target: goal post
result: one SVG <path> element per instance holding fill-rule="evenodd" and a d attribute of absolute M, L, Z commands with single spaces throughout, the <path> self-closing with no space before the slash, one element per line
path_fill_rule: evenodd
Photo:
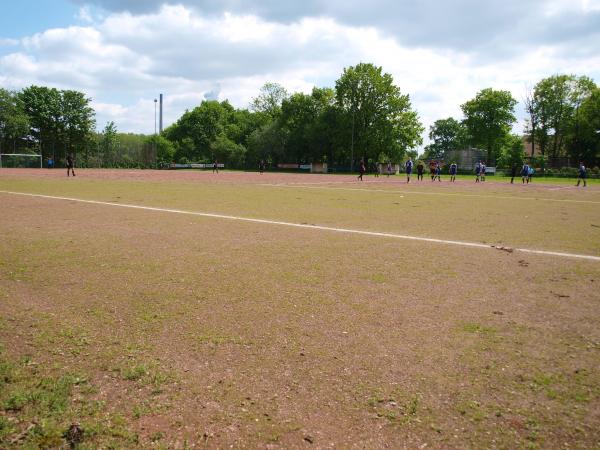
<path fill-rule="evenodd" d="M 28 167 L 26 168 L 38 167 L 38 158 L 39 160 L 39 168 L 43 168 L 43 158 L 41 154 L 27 154 L 5 153 L 0 153 L 0 168 L 7 167 L 5 168 L 12 167 Z"/>

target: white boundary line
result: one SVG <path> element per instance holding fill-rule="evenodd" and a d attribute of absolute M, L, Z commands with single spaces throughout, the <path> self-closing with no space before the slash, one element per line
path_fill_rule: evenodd
<path fill-rule="evenodd" d="M 56 196 L 8 191 L 0 190 L 0 193 L 5 194 L 77 202 L 89 204 L 109 206 L 142 210 L 172 213 L 239 221 L 254 223 L 266 224 L 334 232 L 367 236 L 417 241 L 460 246 L 464 247 L 505 250 L 510 252 L 514 251 L 533 254 L 563 257 L 582 259 L 600 262 L 600 256 L 596 256 L 579 254 L 520 248 L 497 247 L 492 245 L 461 241 L 439 239 L 389 233 L 314 225 L 270 220 L 202 212 L 198 212 L 174 209 L 108 202 Z"/>
<path fill-rule="evenodd" d="M 513 200 L 530 200 L 539 201 L 562 202 L 573 203 L 596 204 L 600 204 L 600 201 L 586 200 L 560 199 L 553 199 L 541 197 L 500 196 L 496 195 L 475 194 L 463 193 L 428 192 L 422 191 L 415 191 L 391 189 L 378 189 L 341 187 L 322 185 L 316 186 L 312 185 L 294 184 L 264 183 L 260 183 L 259 186 L 286 188 L 322 189 L 331 190 L 353 191 L 374 192 L 392 194 L 398 194 L 433 195 L 457 197 L 470 197 L 494 199 Z"/>

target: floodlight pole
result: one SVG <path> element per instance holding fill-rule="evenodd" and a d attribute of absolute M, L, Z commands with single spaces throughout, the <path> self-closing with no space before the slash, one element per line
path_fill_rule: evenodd
<path fill-rule="evenodd" d="M 156 111 L 157 105 L 157 100 L 155 97 L 154 102 L 154 135 L 156 135 L 157 119 L 157 115 L 156 117 L 157 109 Z"/>

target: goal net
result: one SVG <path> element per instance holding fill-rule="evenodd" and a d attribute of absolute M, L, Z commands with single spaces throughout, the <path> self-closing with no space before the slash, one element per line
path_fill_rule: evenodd
<path fill-rule="evenodd" d="M 43 168 L 43 162 L 42 155 L 38 154 L 28 154 L 0 153 L 0 168 Z"/>

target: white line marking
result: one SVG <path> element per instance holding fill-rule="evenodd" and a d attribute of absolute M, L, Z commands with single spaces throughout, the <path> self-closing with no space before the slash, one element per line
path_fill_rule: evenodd
<path fill-rule="evenodd" d="M 269 220 L 202 212 L 198 212 L 174 209 L 145 206 L 129 204 L 124 204 L 101 201 L 37 194 L 17 192 L 0 190 L 0 193 L 7 194 L 49 199 L 70 201 L 91 204 L 135 209 L 189 215 L 265 224 L 286 226 L 291 227 L 326 231 L 350 234 L 417 241 L 460 246 L 465 247 L 514 251 L 534 254 L 555 256 L 590 260 L 600 262 L 600 257 L 598 256 L 539 250 L 520 248 L 498 247 L 486 244 L 461 241 L 440 239 L 380 232 L 332 227 L 309 224 Z"/>
<path fill-rule="evenodd" d="M 472 197 L 494 199 L 517 200 L 534 200 L 556 202 L 585 203 L 586 204 L 600 204 L 600 201 L 564 199 L 553 199 L 541 197 L 498 196 L 494 195 L 459 193 L 432 192 L 418 191 L 399 190 L 385 189 L 353 188 L 346 188 L 322 185 L 318 186 L 297 184 L 276 184 L 262 183 L 258 186 L 278 187 L 283 188 L 325 189 L 332 190 L 354 191 L 375 192 L 393 194 L 403 193 L 404 194 L 431 195 L 466 197 Z"/>

